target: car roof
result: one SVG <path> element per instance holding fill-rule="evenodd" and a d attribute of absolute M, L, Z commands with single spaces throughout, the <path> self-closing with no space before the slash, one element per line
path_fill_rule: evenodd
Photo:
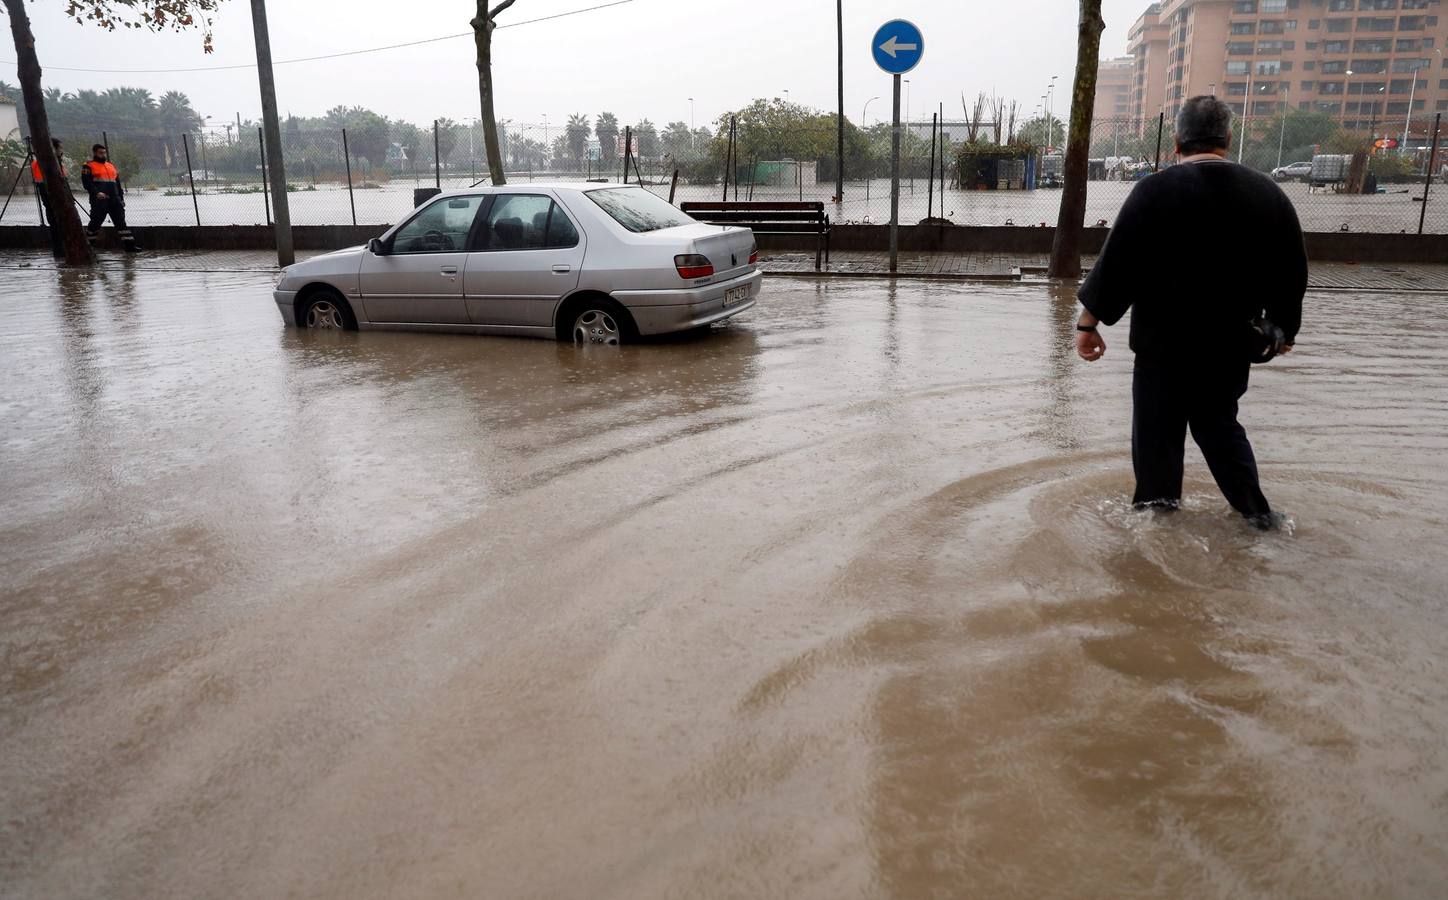
<path fill-rule="evenodd" d="M 498 186 L 482 184 L 468 188 L 443 190 L 438 196 L 476 195 L 480 193 L 507 192 L 525 192 L 538 189 L 584 192 L 614 188 L 642 189 L 637 186 L 614 182 L 555 182 L 535 181 L 537 182 L 511 183 Z"/>

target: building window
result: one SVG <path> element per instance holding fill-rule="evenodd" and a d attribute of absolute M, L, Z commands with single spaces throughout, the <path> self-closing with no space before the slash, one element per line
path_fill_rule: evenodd
<path fill-rule="evenodd" d="M 1259 101 L 1252 104 L 1253 110 L 1252 114 L 1256 116 L 1262 116 L 1271 115 L 1276 109 L 1278 105 L 1276 102 L 1268 101 Z"/>
<path fill-rule="evenodd" d="M 1309 60 L 1304 62 L 1303 67 L 1305 71 L 1313 71 L 1316 67 L 1316 61 Z"/>
<path fill-rule="evenodd" d="M 1228 82 L 1226 85 L 1226 95 L 1230 97 L 1239 96 L 1245 96 L 1246 92 L 1246 84 L 1242 82 Z"/>
<path fill-rule="evenodd" d="M 1440 90 L 1448 90 L 1448 79 L 1440 79 L 1438 86 Z"/>
<path fill-rule="evenodd" d="M 1326 19 L 1326 30 L 1330 33 L 1344 33 L 1350 30 L 1352 20 L 1347 18 L 1342 18 L 1338 19 Z"/>
<path fill-rule="evenodd" d="M 1254 50 L 1252 42 L 1228 42 L 1227 47 L 1228 55 L 1251 55 Z"/>
<path fill-rule="evenodd" d="M 1353 59 L 1349 67 L 1355 74 L 1376 74 L 1387 72 L 1388 61 L 1380 59 L 1363 60 Z"/>
<path fill-rule="evenodd" d="M 1305 91 L 1314 91 L 1316 82 L 1312 81 L 1300 81 L 1300 90 Z"/>
<path fill-rule="evenodd" d="M 1226 64 L 1226 74 L 1230 76 L 1244 76 L 1248 74 L 1249 68 L 1249 63 L 1242 61 L 1228 61 Z"/>
<path fill-rule="evenodd" d="M 1360 17 L 1356 19 L 1355 30 L 1373 32 L 1391 32 L 1395 30 L 1396 24 L 1392 17 Z M 1402 17 L 1405 18 L 1422 18 L 1420 17 Z"/>
<path fill-rule="evenodd" d="M 1280 20 L 1265 20 L 1260 23 L 1260 33 L 1265 34 L 1280 34 L 1284 32 L 1283 22 Z"/>
<path fill-rule="evenodd" d="M 1421 68 L 1428 68 L 1432 65 L 1430 58 L 1401 58 L 1393 60 L 1391 68 L 1394 73 L 1407 73 L 1414 72 Z"/>
<path fill-rule="evenodd" d="M 1345 40 L 1333 40 L 1323 42 L 1323 52 L 1331 54 L 1345 54 L 1349 52 L 1349 42 Z"/>
<path fill-rule="evenodd" d="M 1417 39 L 1397 39 L 1395 43 L 1394 50 L 1400 52 L 1408 51 L 1409 52 L 1418 51 L 1421 46 L 1421 40 Z"/>
<path fill-rule="evenodd" d="M 1354 41 L 1352 46 L 1353 52 L 1362 53 L 1388 53 L 1391 49 L 1391 41 L 1388 39 L 1360 39 Z"/>
<path fill-rule="evenodd" d="M 1420 31 L 1424 30 L 1427 16 L 1401 16 L 1398 20 L 1398 29 L 1404 31 Z"/>
<path fill-rule="evenodd" d="M 1230 26 L 1230 33 L 1233 35 L 1253 35 L 1256 31 L 1256 22 L 1247 21 L 1245 22 L 1233 22 Z"/>
<path fill-rule="evenodd" d="M 1254 14 L 1257 12 L 1257 5 L 1256 0 L 1238 0 L 1233 5 L 1233 12 L 1237 13 Z"/>
<path fill-rule="evenodd" d="M 1436 102 L 1435 111 L 1448 111 L 1448 99 L 1443 99 Z"/>
<path fill-rule="evenodd" d="M 1349 83 L 1347 91 L 1348 95 L 1371 95 L 1381 93 L 1386 90 L 1386 84 L 1383 82 L 1357 82 L 1355 83 Z"/>
<path fill-rule="evenodd" d="M 1320 82 L 1318 92 L 1327 95 L 1340 95 L 1344 93 L 1342 82 Z"/>
<path fill-rule="evenodd" d="M 1315 105 L 1317 111 L 1325 113 L 1338 114 L 1342 111 L 1342 103 L 1323 101 L 1317 101 Z"/>
<path fill-rule="evenodd" d="M 1396 94 L 1409 95 L 1412 91 L 1413 79 L 1392 79 L 1389 84 L 1389 94 Z"/>
<path fill-rule="evenodd" d="M 1328 10 L 1334 12 L 1345 11 L 1349 11 L 1353 10 L 1354 6 L 1353 0 L 1328 0 Z"/>
<path fill-rule="evenodd" d="M 1427 9 L 1433 0 L 1402 0 L 1401 8 L 1405 10 L 1410 9 Z"/>
<path fill-rule="evenodd" d="M 1277 54 L 1286 51 L 1290 51 L 1295 49 L 1295 41 L 1268 40 L 1258 42 L 1257 47 L 1258 54 L 1266 55 Z"/>
<path fill-rule="evenodd" d="M 1358 10 L 1373 10 L 1377 11 L 1397 9 L 1398 4 L 1398 0 L 1359 0 Z"/>
<path fill-rule="evenodd" d="M 1283 26 L 1286 31 L 1292 31 L 1297 30 L 1298 24 L 1298 20 L 1294 19 L 1286 19 L 1282 21 Z"/>
<path fill-rule="evenodd" d="M 1321 66 L 1321 72 L 1324 74 L 1343 74 L 1346 70 L 1346 63 L 1342 61 L 1324 61 Z"/>

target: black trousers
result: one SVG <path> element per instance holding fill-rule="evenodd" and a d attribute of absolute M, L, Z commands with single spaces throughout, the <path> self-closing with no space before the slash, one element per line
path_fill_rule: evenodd
<path fill-rule="evenodd" d="M 108 214 L 122 241 L 130 243 L 133 239 L 125 220 L 125 209 L 123 203 L 112 197 L 103 200 L 91 199 L 90 217 L 86 227 L 92 237 L 98 234 Z"/>
<path fill-rule="evenodd" d="M 43 183 L 36 183 L 35 188 L 44 209 L 47 228 L 52 247 L 53 255 L 57 257 L 64 257 L 64 247 L 62 235 L 57 220 L 54 204 L 58 198 L 52 198 L 51 193 Z M 63 191 L 62 196 L 68 197 L 68 191 Z"/>
<path fill-rule="evenodd" d="M 1204 365 L 1136 357 L 1133 378 L 1132 460 L 1136 478 L 1135 504 L 1174 506 L 1179 503 L 1182 490 L 1185 438 L 1188 428 L 1201 450 L 1214 479 L 1229 503 L 1244 516 L 1257 517 L 1270 514 L 1269 504 L 1261 491 L 1255 458 L 1243 427 L 1237 421 L 1238 401 L 1247 391 L 1250 366 L 1247 362 Z"/>

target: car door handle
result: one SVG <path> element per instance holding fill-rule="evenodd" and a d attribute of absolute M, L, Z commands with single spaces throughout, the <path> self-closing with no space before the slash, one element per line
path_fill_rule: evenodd
<path fill-rule="evenodd" d="M 552 265 L 552 272 L 557 273 L 567 273 L 571 271 L 571 266 L 563 264 Z"/>
<path fill-rule="evenodd" d="M 440 274 L 444 276 L 450 277 L 457 276 L 459 269 L 455 266 L 445 266 L 440 269 Z"/>

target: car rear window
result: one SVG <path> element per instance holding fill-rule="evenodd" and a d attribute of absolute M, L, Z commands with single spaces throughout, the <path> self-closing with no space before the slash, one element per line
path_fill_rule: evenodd
<path fill-rule="evenodd" d="M 689 224 L 696 221 L 663 199 L 641 188 L 621 188 L 592 190 L 586 195 L 621 225 L 632 232 L 641 233 Z"/>

